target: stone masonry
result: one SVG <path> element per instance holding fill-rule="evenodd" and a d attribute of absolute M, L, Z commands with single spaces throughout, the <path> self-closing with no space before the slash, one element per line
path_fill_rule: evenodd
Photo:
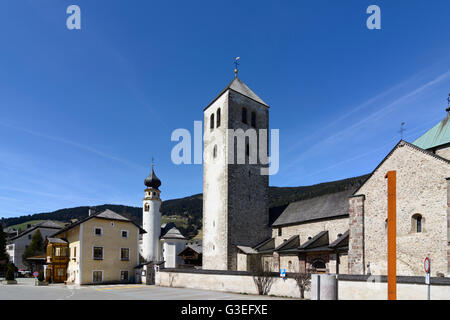
<path fill-rule="evenodd" d="M 348 264 L 348 270 L 350 274 L 364 274 L 365 265 L 364 256 L 364 207 L 365 195 L 357 195 L 349 199 L 349 241 Z"/>
<path fill-rule="evenodd" d="M 231 148 L 236 148 L 232 151 L 245 152 L 244 150 L 237 150 L 238 146 L 229 144 L 226 128 L 235 129 L 241 128 L 245 131 L 250 128 L 252 112 L 256 113 L 256 129 L 268 129 L 268 107 L 257 102 L 233 90 L 228 89 L 204 111 L 205 132 L 204 137 L 203 202 L 203 269 L 220 270 L 237 270 L 237 245 L 252 246 L 270 237 L 270 230 L 268 224 L 268 176 L 259 174 L 262 166 L 258 159 L 258 164 L 248 164 L 248 158 L 245 164 L 228 164 L 228 156 Z M 245 107 L 247 111 L 248 124 L 242 123 L 242 111 Z M 217 115 L 220 107 L 220 126 L 217 127 Z M 214 113 L 214 125 L 211 129 L 211 117 Z M 250 148 L 258 148 L 250 144 Z"/>
<path fill-rule="evenodd" d="M 387 182 L 385 178 L 386 172 L 392 170 L 397 170 L 397 275 L 402 276 L 412 275 L 423 276 L 423 260 L 428 256 L 431 261 L 432 276 L 449 273 L 448 241 L 449 191 L 447 178 L 450 177 L 450 161 L 434 155 L 405 142 L 401 141 L 375 170 L 370 177 L 354 194 L 365 195 L 364 208 L 364 230 L 362 234 L 364 239 L 364 264 L 370 264 L 372 274 L 387 275 L 387 233 L 386 229 L 387 209 Z M 415 231 L 413 216 L 422 216 L 422 232 Z M 349 255 L 353 255 L 353 246 L 355 241 L 352 237 L 360 228 L 352 232 L 352 227 L 350 233 L 350 245 Z M 357 273 L 362 271 L 351 268 L 352 273 Z M 348 264 L 352 266 L 355 262 L 353 257 Z"/>

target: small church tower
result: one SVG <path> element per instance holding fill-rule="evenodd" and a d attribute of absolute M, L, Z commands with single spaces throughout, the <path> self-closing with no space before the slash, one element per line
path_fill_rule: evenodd
<path fill-rule="evenodd" d="M 143 229 L 147 232 L 143 234 L 142 250 L 144 259 L 148 262 L 152 261 L 155 262 L 161 260 L 160 246 L 161 224 L 161 214 L 160 209 L 161 205 L 160 192 L 159 188 L 161 184 L 161 182 L 154 172 L 153 165 L 152 166 L 152 170 L 150 175 L 145 179 L 144 184 L 146 185 L 145 194 L 143 201 Z"/>
<path fill-rule="evenodd" d="M 266 167 L 258 156 L 257 163 L 250 164 L 248 154 L 259 154 L 259 143 L 250 144 L 250 140 L 246 137 L 244 143 L 237 144 L 235 139 L 229 139 L 227 130 L 231 129 L 235 131 L 241 129 L 245 132 L 251 128 L 258 133 L 258 139 L 268 139 L 267 132 L 259 137 L 260 129 L 268 129 L 269 123 L 269 106 L 236 76 L 236 77 L 204 110 L 204 148 L 203 181 L 203 257 L 202 268 L 217 270 L 237 270 L 237 245 L 254 246 L 270 237 L 268 206 L 268 190 L 269 176 L 261 174 L 261 168 Z M 233 152 L 235 160 L 238 152 L 245 153 L 245 164 L 239 164 L 235 161 L 229 161 L 229 152 Z"/>

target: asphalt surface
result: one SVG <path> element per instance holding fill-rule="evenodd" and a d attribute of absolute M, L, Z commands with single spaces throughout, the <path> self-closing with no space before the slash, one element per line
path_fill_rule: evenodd
<path fill-rule="evenodd" d="M 10 285 L 0 284 L 0 300 L 255 300 L 278 299 L 285 299 L 276 297 L 220 292 L 194 289 L 163 287 L 135 284 L 106 285 L 84 286 L 57 284 L 51 284 L 47 286 L 34 286 L 34 279 L 26 278 L 17 278 L 18 284 Z"/>

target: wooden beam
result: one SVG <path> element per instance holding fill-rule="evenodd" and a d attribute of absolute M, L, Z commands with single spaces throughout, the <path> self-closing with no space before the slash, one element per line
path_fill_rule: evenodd
<path fill-rule="evenodd" d="M 387 182 L 388 204 L 387 233 L 388 265 L 388 300 L 397 300 L 396 279 L 396 171 L 390 171 L 386 173 Z"/>

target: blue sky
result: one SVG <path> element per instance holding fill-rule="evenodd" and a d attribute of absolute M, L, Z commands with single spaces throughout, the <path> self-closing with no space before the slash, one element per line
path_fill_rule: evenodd
<path fill-rule="evenodd" d="M 193 130 L 193 121 L 203 119 L 202 110 L 233 78 L 233 58 L 240 56 L 240 78 L 270 106 L 270 127 L 280 129 L 280 172 L 270 178 L 270 184 L 276 186 L 299 186 L 346 178 L 371 172 L 398 141 L 400 122 L 406 122 L 405 140 L 412 142 L 445 116 L 446 98 L 450 90 L 450 36 L 448 18 L 450 3 L 446 1 L 322 1 L 171 1 L 5 0 L 0 3 L 0 217 L 10 217 L 76 206 L 110 203 L 140 206 L 144 188 L 143 181 L 150 171 L 152 154 L 156 160 L 156 171 L 162 182 L 162 199 L 172 199 L 202 192 L 202 165 L 173 165 L 169 155 L 175 143 L 170 141 L 171 132 L 179 127 Z M 81 7 L 82 30 L 66 29 L 66 8 L 73 3 Z M 381 30 L 368 30 L 366 8 L 373 3 L 381 7 Z"/>

